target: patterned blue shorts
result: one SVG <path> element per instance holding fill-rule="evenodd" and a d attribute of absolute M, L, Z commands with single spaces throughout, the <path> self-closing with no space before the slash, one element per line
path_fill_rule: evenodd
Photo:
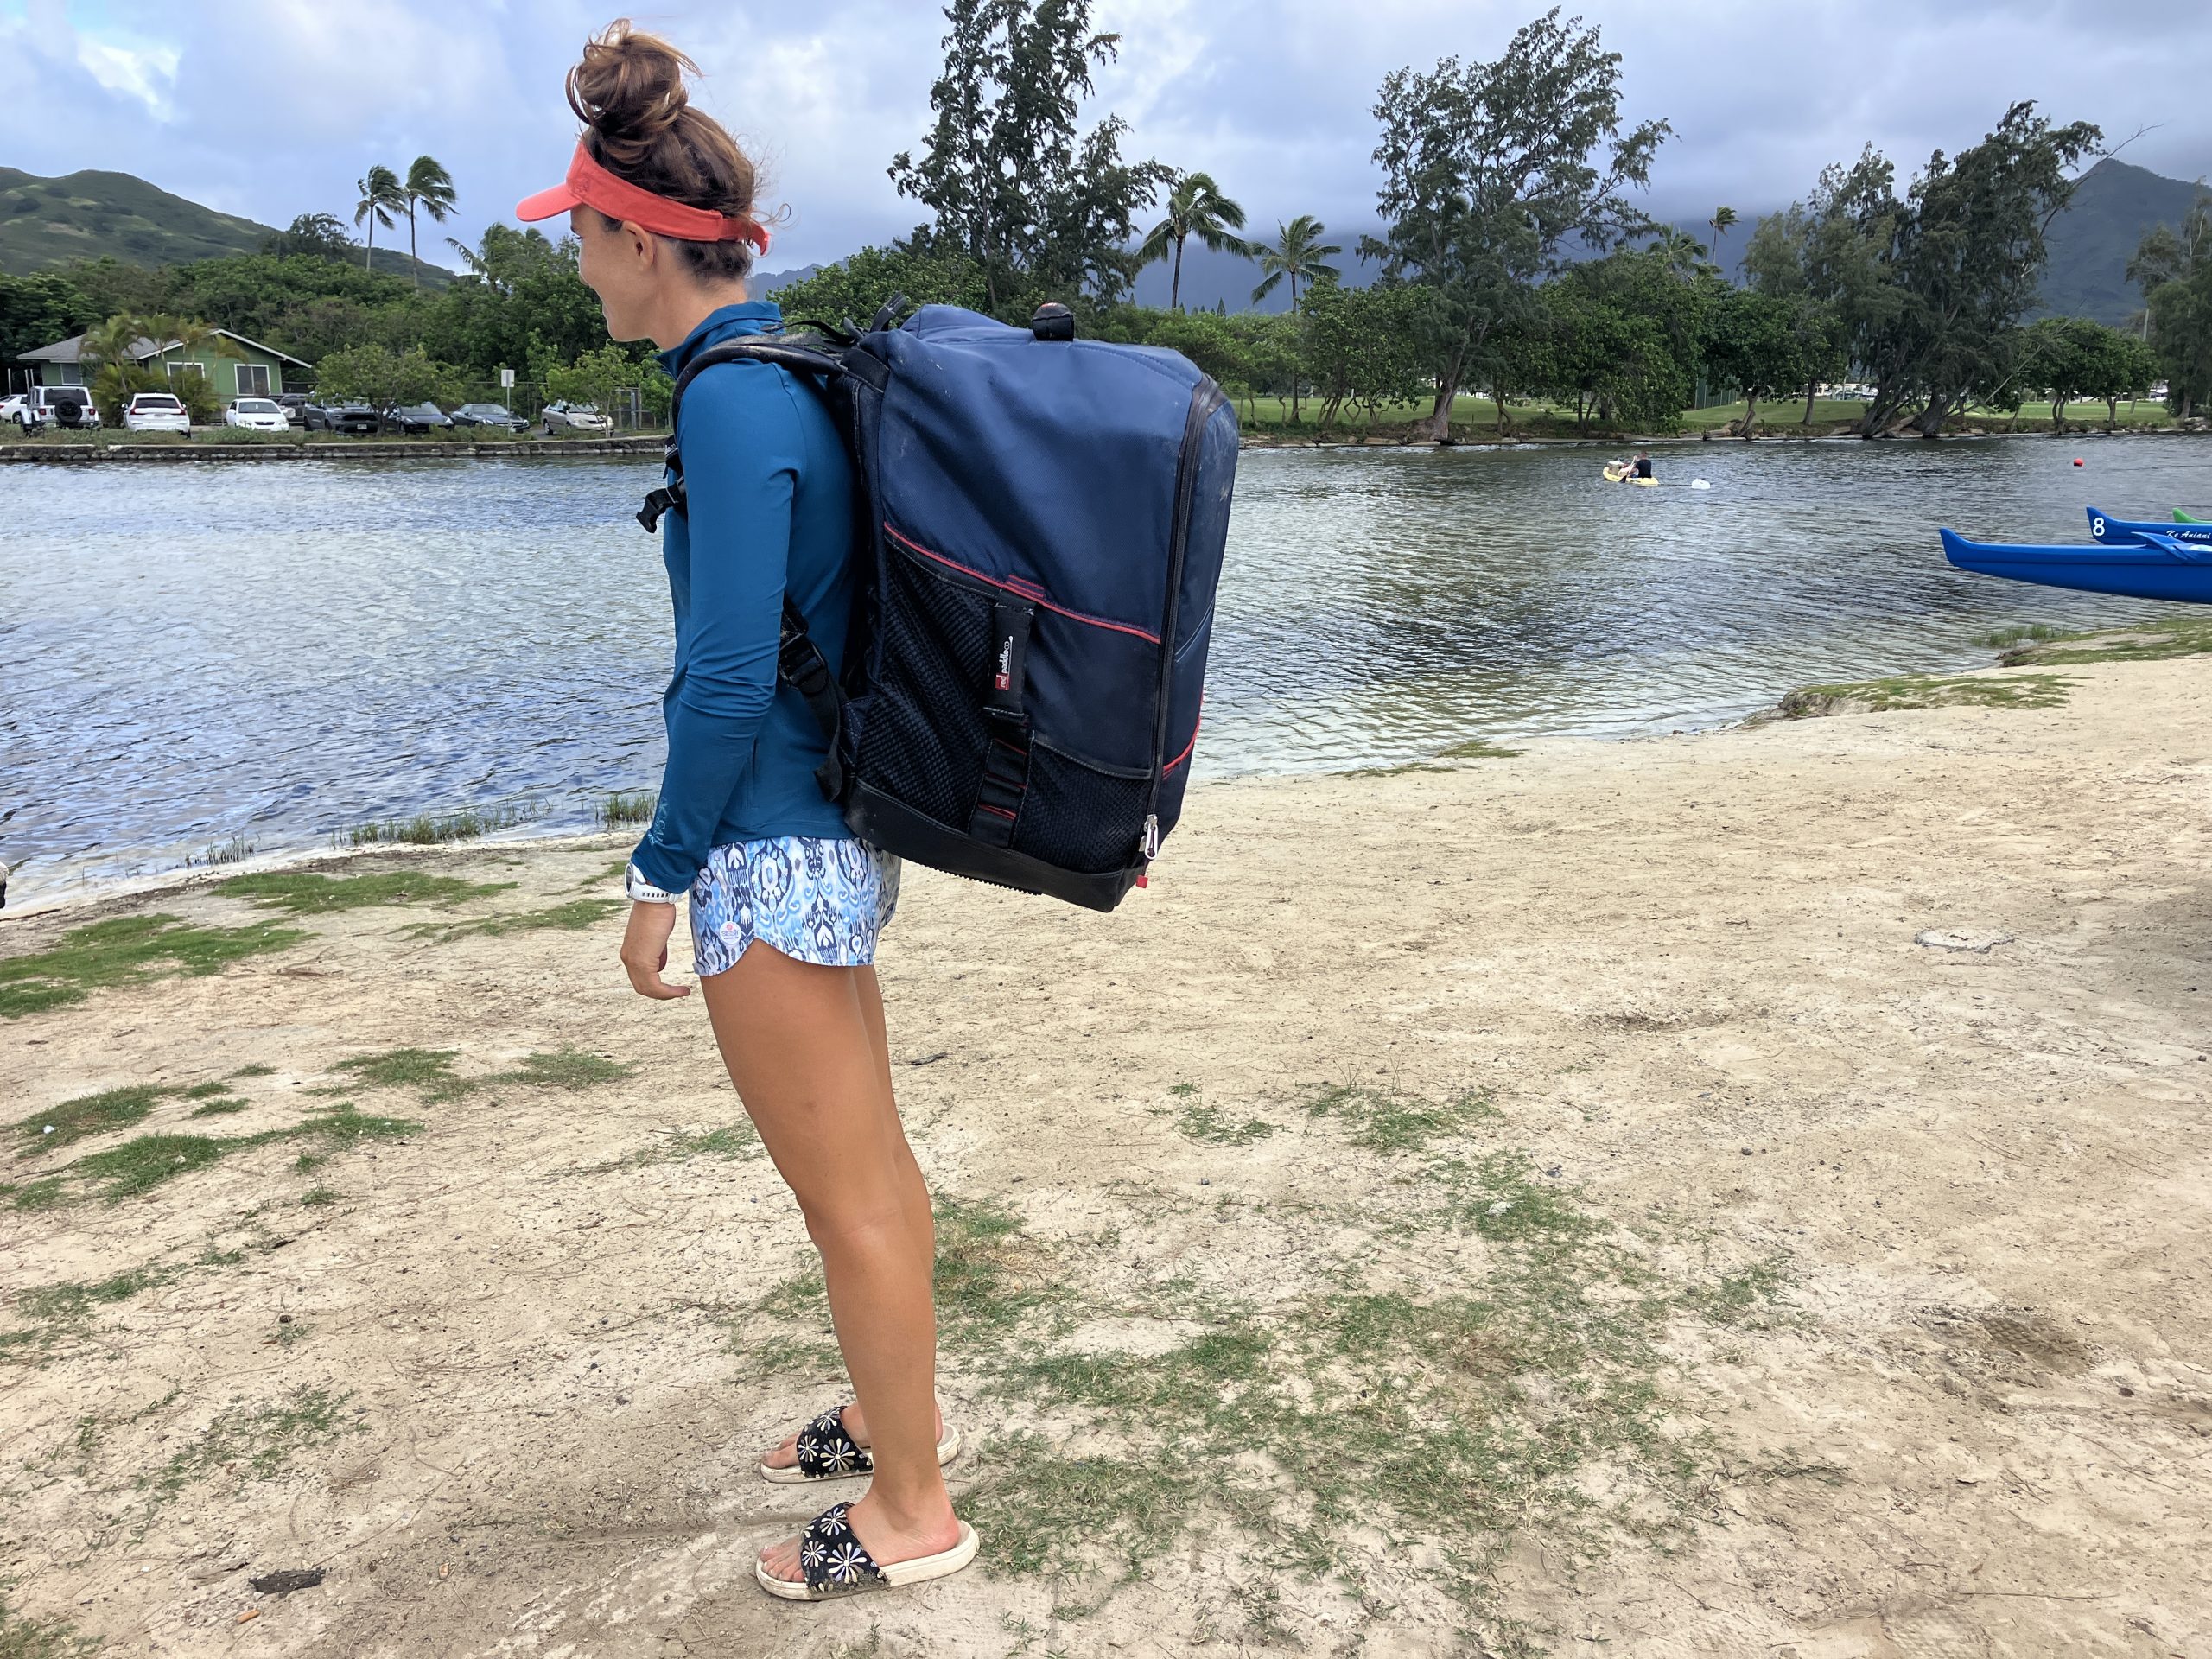
<path fill-rule="evenodd" d="M 696 975 L 709 977 L 731 969 L 756 939 L 797 960 L 823 966 L 854 967 L 873 963 L 879 934 L 895 912 L 899 884 L 900 861 L 859 840 L 786 836 L 715 846 L 689 893 Z"/>

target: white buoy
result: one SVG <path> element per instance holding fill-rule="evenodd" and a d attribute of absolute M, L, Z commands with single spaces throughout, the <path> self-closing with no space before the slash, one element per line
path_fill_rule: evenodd
<path fill-rule="evenodd" d="M 1696 478 L 1692 480 L 1689 487 L 1694 490 L 1709 490 L 1712 486 L 1708 481 L 1701 478 Z"/>

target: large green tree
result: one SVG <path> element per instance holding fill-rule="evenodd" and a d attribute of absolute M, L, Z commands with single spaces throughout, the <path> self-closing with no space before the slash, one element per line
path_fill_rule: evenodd
<path fill-rule="evenodd" d="M 1735 390 L 1748 404 L 1741 433 L 1748 437 L 1756 426 L 1760 399 L 1780 397 L 1801 389 L 1811 377 L 1796 306 L 1789 301 L 1752 289 L 1730 288 L 1713 297 L 1704 317 L 1703 356 L 1708 372 L 1717 384 Z"/>
<path fill-rule="evenodd" d="M 841 326 L 849 321 L 864 327 L 880 308 L 899 296 L 914 306 L 940 303 L 988 311 L 991 304 L 982 267 L 964 255 L 947 250 L 895 245 L 889 247 L 867 247 L 803 280 L 779 289 L 773 296 L 788 321 L 817 320 Z"/>
<path fill-rule="evenodd" d="M 2003 378 L 2004 359 L 2024 315 L 2035 302 L 2045 261 L 2045 229 L 2074 194 L 2072 170 L 2101 138 L 2098 128 L 2085 122 L 2057 127 L 2022 101 L 1980 143 L 1951 157 L 1936 151 L 1901 201 L 1868 180 L 1848 206 L 1864 221 L 1887 223 L 1891 232 L 1882 266 L 1898 303 L 1887 316 L 1863 321 L 1851 335 L 1853 352 L 1874 387 L 1859 431 L 1878 436 L 1902 421 L 1923 436 L 1936 436 L 1947 418 L 1980 389 Z"/>
<path fill-rule="evenodd" d="M 1086 293 L 1108 304 L 1122 298 L 1139 264 L 1131 245 L 1138 213 L 1174 179 L 1173 169 L 1154 161 L 1129 162 L 1120 154 L 1127 124 L 1111 113 L 1085 131 L 1079 126 L 1080 101 L 1093 92 L 1092 70 L 1116 55 L 1119 36 L 1092 32 L 1090 0 L 948 0 L 944 67 L 931 92 L 936 119 L 918 156 L 900 152 L 888 171 L 898 191 L 927 206 L 934 219 L 912 239 L 931 252 L 964 254 L 982 270 L 988 308 L 1013 315 L 1040 298 L 1070 301 Z"/>
<path fill-rule="evenodd" d="M 1603 249 L 1647 221 L 1628 204 L 1627 193 L 1647 183 L 1652 156 L 1670 130 L 1663 120 L 1622 128 L 1618 54 L 1604 51 L 1598 31 L 1554 10 L 1518 30 L 1497 60 L 1468 64 L 1446 58 L 1427 74 L 1406 67 L 1385 77 L 1374 112 L 1383 130 L 1374 156 L 1385 177 L 1378 199 L 1385 234 L 1363 239 L 1362 251 L 1382 261 L 1387 276 L 1435 289 L 1430 327 L 1435 404 L 1417 432 L 1448 442 L 1452 400 L 1494 335 L 1527 320 L 1536 309 L 1535 283 L 1560 265 L 1570 243 Z"/>
<path fill-rule="evenodd" d="M 2167 380 L 2169 407 L 2177 414 L 2192 417 L 2212 399 L 2212 195 L 2199 194 L 2178 230 L 2158 225 L 2145 235 L 2126 267 L 2127 278 L 2139 286 L 2145 296 L 2146 339 L 2158 370 Z"/>
<path fill-rule="evenodd" d="M 1164 217 L 1148 232 L 1138 251 L 1141 267 L 1161 261 L 1169 263 L 1171 276 L 1170 309 L 1179 309 L 1179 279 L 1185 244 L 1193 235 L 1210 251 L 1248 255 L 1251 246 L 1236 233 L 1244 226 L 1246 215 L 1242 206 L 1223 194 L 1212 177 L 1203 171 L 1175 175 L 1168 188 Z"/>
<path fill-rule="evenodd" d="M 11 361 L 24 353 L 78 334 L 99 320 L 100 315 L 81 289 L 62 274 L 48 273 L 20 277 L 0 273 L 0 362 Z"/>
<path fill-rule="evenodd" d="M 1371 425 L 1383 406 L 1413 403 L 1424 390 L 1427 365 L 1422 345 L 1425 309 L 1432 299 L 1428 289 L 1408 284 L 1385 284 L 1354 289 L 1325 279 L 1307 293 L 1300 315 L 1306 372 L 1321 404 L 1318 424 L 1321 431 L 1328 432 L 1347 404 L 1364 410 Z"/>

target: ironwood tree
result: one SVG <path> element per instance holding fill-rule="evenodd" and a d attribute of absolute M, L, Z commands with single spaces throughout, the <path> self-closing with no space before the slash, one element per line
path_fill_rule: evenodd
<path fill-rule="evenodd" d="M 1091 31 L 1090 0 L 949 0 L 944 67 L 931 92 L 936 120 L 918 156 L 901 151 L 888 170 L 896 189 L 925 205 L 935 217 L 909 239 L 918 251 L 963 253 L 979 266 L 988 309 L 1009 315 L 1038 299 L 1091 297 L 1109 305 L 1122 298 L 1140 266 L 1131 244 L 1139 212 L 1174 180 L 1174 170 L 1154 161 L 1130 162 L 1120 153 L 1127 124 L 1110 112 L 1085 132 L 1079 124 L 1082 100 L 1093 92 L 1092 70 L 1117 55 L 1119 35 Z"/>
<path fill-rule="evenodd" d="M 1653 156 L 1671 130 L 1663 119 L 1622 128 L 1620 55 L 1604 50 L 1599 31 L 1554 9 L 1518 30 L 1497 61 L 1467 63 L 1448 57 L 1427 73 L 1402 68 L 1385 77 L 1374 112 L 1382 134 L 1373 156 L 1385 175 L 1378 200 L 1384 235 L 1363 238 L 1362 254 L 1382 262 L 1385 276 L 1435 290 L 1429 340 L 1435 384 L 1434 404 L 1415 435 L 1449 442 L 1452 404 L 1462 385 L 1479 377 L 1486 351 L 1537 308 L 1536 283 L 1561 267 L 1569 249 L 1605 251 L 1649 221 L 1629 202 L 1629 192 L 1646 186 Z"/>

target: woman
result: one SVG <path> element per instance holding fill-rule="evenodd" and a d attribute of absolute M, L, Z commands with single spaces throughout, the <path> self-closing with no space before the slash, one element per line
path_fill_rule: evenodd
<path fill-rule="evenodd" d="M 675 671 L 663 702 L 669 751 L 658 808 L 627 872 L 632 908 L 620 958 L 638 993 L 661 1001 L 690 995 L 663 979 L 678 896 L 689 893 L 696 969 L 716 1039 L 739 1093 L 817 1245 L 855 1404 L 817 1418 L 764 1459 L 764 1478 L 792 1483 L 874 1473 L 863 1496 L 825 1510 L 803 1535 L 760 1552 L 756 1576 L 771 1594 L 801 1599 L 940 1577 L 972 1560 L 976 1537 L 954 1514 L 940 1470 L 960 1447 L 935 1406 L 931 1204 L 895 1109 L 874 946 L 896 902 L 898 861 L 856 841 L 813 780 L 824 743 L 803 701 L 775 677 L 781 606 L 788 591 L 834 668 L 841 660 L 853 598 L 853 483 L 846 454 L 819 397 L 779 367 L 741 361 L 705 370 L 687 391 L 681 410 L 689 505 L 664 519 L 664 554 L 675 611 Z M 588 45 L 568 79 L 569 101 L 586 126 L 565 182 L 519 205 L 524 221 L 566 213 L 614 340 L 652 339 L 672 375 L 709 345 L 780 327 L 777 306 L 749 300 L 745 278 L 768 235 L 753 212 L 755 172 L 724 129 L 688 104 L 683 73 L 696 67 L 666 42 L 618 22 Z"/>

